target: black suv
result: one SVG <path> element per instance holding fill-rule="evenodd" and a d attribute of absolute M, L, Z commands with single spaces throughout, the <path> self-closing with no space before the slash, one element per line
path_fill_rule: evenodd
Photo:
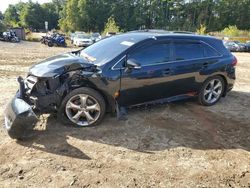
<path fill-rule="evenodd" d="M 161 102 L 169 102 L 191 97 L 197 97 L 200 103 L 207 106 L 214 105 L 232 89 L 235 79 L 235 66 L 237 62 L 236 58 L 225 48 L 221 40 L 212 37 L 188 34 L 165 32 L 130 32 L 123 34 L 110 37 L 102 40 L 85 49 L 64 54 L 49 58 L 31 67 L 28 74 L 27 78 L 23 79 L 19 77 L 20 88 L 16 95 L 8 106 L 5 112 L 5 125 L 11 138 L 20 138 L 29 126 L 33 127 L 39 114 L 56 112 L 59 119 L 66 123 L 81 127 L 93 125 L 100 123 L 106 112 L 117 112 L 119 117 L 121 109 L 130 106 Z"/>

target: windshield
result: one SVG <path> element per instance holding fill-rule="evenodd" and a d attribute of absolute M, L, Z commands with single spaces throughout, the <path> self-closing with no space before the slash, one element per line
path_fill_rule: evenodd
<path fill-rule="evenodd" d="M 130 34 L 131 35 L 125 34 L 121 35 L 119 35 L 104 39 L 82 50 L 80 55 L 84 58 L 90 62 L 100 66 L 109 62 L 126 50 L 133 45 L 138 42 L 146 38 L 145 37 L 145 36 L 136 35 Z"/>
<path fill-rule="evenodd" d="M 78 35 L 77 34 L 77 38 L 84 39 L 89 39 L 90 37 L 90 36 L 82 34 Z"/>
<path fill-rule="evenodd" d="M 238 44 L 242 44 L 238 41 L 234 41 L 234 43 Z"/>
<path fill-rule="evenodd" d="M 99 37 L 101 35 L 97 33 L 93 33 L 92 36 L 95 37 Z"/>

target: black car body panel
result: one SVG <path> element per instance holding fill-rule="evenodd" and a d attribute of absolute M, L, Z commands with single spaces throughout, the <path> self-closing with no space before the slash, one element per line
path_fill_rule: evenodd
<path fill-rule="evenodd" d="M 49 58 L 31 67 L 27 76 L 20 84 L 21 99 L 31 106 L 37 113 L 47 113 L 56 112 L 60 106 L 63 99 L 69 92 L 77 88 L 84 87 L 89 87 L 99 92 L 105 100 L 109 111 L 118 110 L 117 106 L 127 106 L 145 104 L 154 101 L 171 101 L 186 98 L 184 97 L 196 96 L 199 92 L 205 80 L 214 75 L 220 75 L 226 82 L 225 94 L 232 89 L 235 79 L 235 68 L 232 63 L 235 58 L 224 46 L 222 41 L 211 37 L 187 34 L 158 33 L 142 32 L 126 33 L 128 34 L 119 35 L 104 39 L 83 50 L 64 54 Z M 158 48 L 160 46 L 166 50 L 166 59 L 151 65 L 150 60 L 155 58 L 156 55 L 160 56 Z M 139 68 L 128 68 L 128 61 L 142 61 L 138 63 Z M 183 47 L 186 47 L 187 52 L 179 53 Z M 7 109 L 15 109 L 16 107 L 10 104 Z M 5 116 L 9 116 L 10 110 L 5 113 Z M 152 53 L 146 50 L 153 48 Z M 196 48 L 197 52 L 193 49 Z M 148 61 L 149 63 L 143 64 Z"/>
<path fill-rule="evenodd" d="M 51 57 L 42 61 L 41 62 L 34 65 L 30 68 L 29 73 L 30 74 L 37 77 L 54 77 L 58 75 L 60 76 L 61 75 L 67 72 L 86 68 L 91 67 L 95 66 L 94 65 L 87 62 L 87 61 L 80 57 L 75 55 L 74 53 L 64 53 L 66 54 L 56 55 L 58 56 Z"/>
<path fill-rule="evenodd" d="M 7 130 L 10 137 L 12 138 L 16 138 L 17 131 L 19 135 L 23 135 L 26 130 L 31 130 L 36 122 L 38 121 L 38 119 L 31 106 L 26 102 L 22 99 L 19 98 L 19 94 L 17 92 L 17 94 L 11 101 L 7 106 L 7 108 L 5 110 L 5 126 Z"/>

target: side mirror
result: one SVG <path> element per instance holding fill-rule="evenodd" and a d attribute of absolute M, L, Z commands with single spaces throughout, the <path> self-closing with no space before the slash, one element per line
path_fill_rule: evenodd
<path fill-rule="evenodd" d="M 141 65 L 138 63 L 137 63 L 134 61 L 130 59 L 128 59 L 126 65 L 127 68 L 130 69 L 141 69 Z"/>

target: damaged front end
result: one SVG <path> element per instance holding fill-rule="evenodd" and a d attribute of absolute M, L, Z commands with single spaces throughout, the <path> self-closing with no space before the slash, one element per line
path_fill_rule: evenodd
<path fill-rule="evenodd" d="M 20 139 L 24 136 L 27 131 L 33 129 L 34 126 L 38 119 L 32 108 L 25 100 L 25 92 L 24 81 L 19 76 L 18 80 L 20 87 L 19 91 L 17 93 L 7 106 L 4 113 L 5 123 L 5 127 L 10 137 L 14 139 Z"/>
<path fill-rule="evenodd" d="M 62 97 L 67 91 L 67 82 L 61 83 L 61 78 L 57 77 L 40 78 L 35 76 L 30 75 L 24 79 L 20 77 L 18 79 L 19 85 L 19 89 L 14 97 L 7 106 L 4 113 L 5 119 L 5 127 L 10 137 L 14 139 L 20 139 L 25 137 L 27 132 L 33 129 L 38 120 L 38 115 L 46 113 L 51 113 L 55 112 L 60 104 Z"/>
<path fill-rule="evenodd" d="M 46 114 L 57 113 L 61 105 L 63 98 L 72 90 L 81 86 L 97 71 L 96 66 L 87 62 L 82 58 L 73 53 L 68 53 L 53 57 L 52 57 L 32 66 L 29 70 L 28 76 L 24 79 L 20 77 L 18 79 L 19 85 L 19 89 L 15 96 L 7 106 L 4 114 L 5 118 L 5 126 L 11 138 L 19 139 L 25 137 L 25 133 L 26 131 L 34 128 L 40 114 Z"/>

